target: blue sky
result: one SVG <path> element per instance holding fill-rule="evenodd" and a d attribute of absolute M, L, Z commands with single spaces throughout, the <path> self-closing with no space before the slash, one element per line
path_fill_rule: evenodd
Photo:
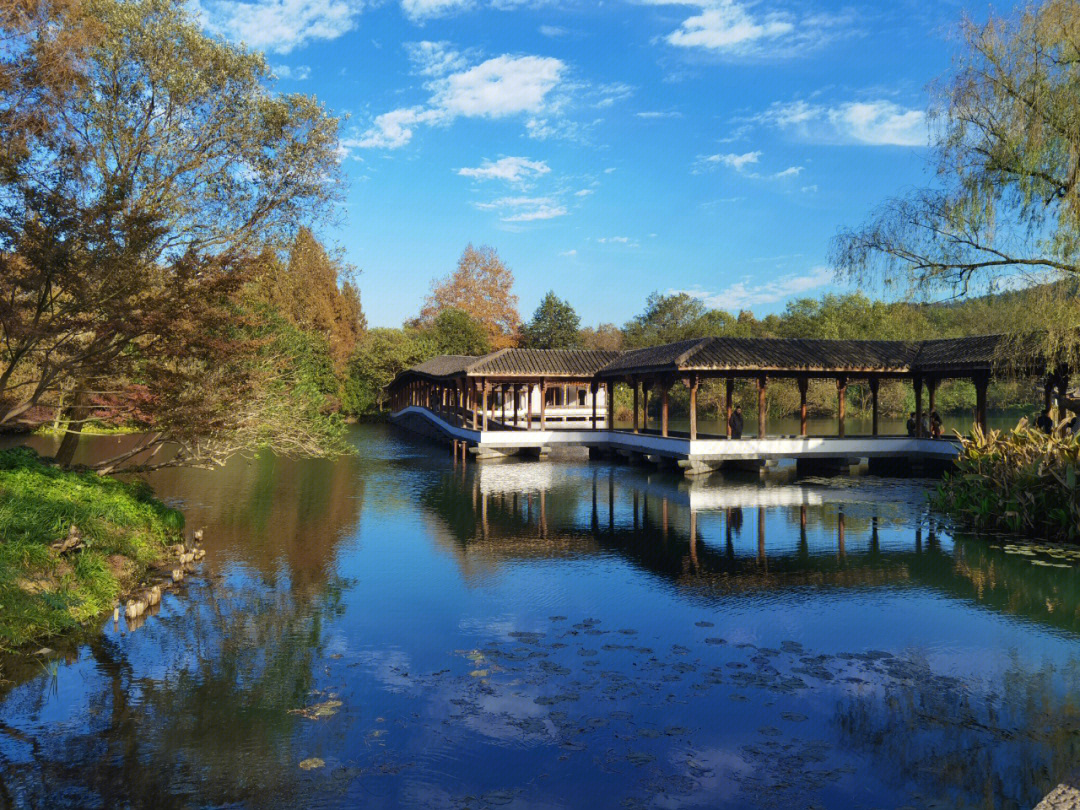
<path fill-rule="evenodd" d="M 314 93 L 336 114 L 349 116 L 343 125 L 343 164 L 349 185 L 339 224 L 323 233 L 356 267 L 369 324 L 393 327 L 417 313 L 432 280 L 451 273 L 466 243 L 493 245 L 514 272 L 522 317 L 526 320 L 549 288 L 573 304 L 586 324 L 624 321 L 640 311 L 649 292 L 690 291 L 718 308 L 766 313 L 782 310 L 787 300 L 837 290 L 827 263 L 829 243 L 839 227 L 859 225 L 887 196 L 931 182 L 925 113 L 929 83 L 945 74 L 955 53 L 955 27 L 964 11 L 985 18 L 986 4 L 907 2 L 851 4 L 806 0 L 719 0 L 569 3 L 540 0 L 192 0 L 209 30 L 267 51 L 281 90 Z"/>

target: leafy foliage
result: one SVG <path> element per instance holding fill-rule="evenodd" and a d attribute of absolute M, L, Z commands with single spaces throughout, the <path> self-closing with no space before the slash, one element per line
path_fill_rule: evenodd
<path fill-rule="evenodd" d="M 491 353 L 492 349 L 485 326 L 461 309 L 447 308 L 440 311 L 428 328 L 421 331 L 421 338 L 426 345 L 424 353 L 428 356 L 449 355 L 478 356 Z"/>
<path fill-rule="evenodd" d="M 1029 427 L 1026 420 L 1022 420 L 1017 428 L 1006 435 L 995 429 L 984 434 L 977 426 L 971 437 L 963 439 L 963 447 L 956 472 L 947 475 L 935 495 L 936 505 L 961 523 L 980 530 L 1000 531 L 1075 542 L 1080 534 L 1080 439 L 1060 426 L 1049 435 Z"/>
<path fill-rule="evenodd" d="M 512 291 L 514 280 L 513 274 L 500 258 L 494 248 L 487 246 L 475 248 L 469 243 L 459 260 L 457 268 L 449 277 L 433 283 L 431 291 L 420 313 L 418 326 L 429 326 L 443 309 L 459 309 L 485 326 L 490 344 L 496 349 L 516 345 L 520 319 L 517 309 L 517 297 Z"/>
<path fill-rule="evenodd" d="M 558 298 L 553 291 L 549 291 L 541 302 L 534 314 L 532 319 L 523 329 L 523 345 L 528 348 L 541 349 L 566 349 L 578 347 L 581 343 L 580 326 L 580 318 L 569 303 Z"/>

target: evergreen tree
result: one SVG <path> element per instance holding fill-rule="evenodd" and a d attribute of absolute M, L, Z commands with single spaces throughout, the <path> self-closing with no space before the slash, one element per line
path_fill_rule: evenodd
<path fill-rule="evenodd" d="M 527 348 L 542 349 L 560 349 L 575 348 L 581 345 L 579 328 L 580 318 L 569 303 L 558 298 L 553 291 L 549 291 L 536 310 L 531 321 L 523 329 L 523 343 Z"/>

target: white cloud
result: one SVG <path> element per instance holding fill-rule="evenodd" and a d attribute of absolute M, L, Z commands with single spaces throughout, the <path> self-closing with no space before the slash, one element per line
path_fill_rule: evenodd
<path fill-rule="evenodd" d="M 424 86 L 431 94 L 426 105 L 402 108 L 376 116 L 370 128 L 352 142 L 359 147 L 399 148 L 411 141 L 416 124 L 449 124 L 458 117 L 475 118 L 501 118 L 520 114 L 545 112 L 552 106 L 549 99 L 551 92 L 560 82 L 566 69 L 565 62 L 551 57 L 502 55 L 485 61 L 473 67 L 456 71 L 433 79 Z M 440 70 L 446 62 L 445 56 L 450 52 L 439 44 L 439 48 L 421 48 L 420 69 Z"/>
<path fill-rule="evenodd" d="M 682 118 L 682 113 L 675 111 L 668 112 L 660 111 L 644 111 L 636 113 L 636 117 L 644 119 Z"/>
<path fill-rule="evenodd" d="M 575 192 L 575 196 L 580 198 L 588 196 L 594 193 L 594 189 L 582 189 Z"/>
<path fill-rule="evenodd" d="M 564 257 L 572 257 L 577 255 L 577 249 L 571 249 L 566 251 L 561 252 L 557 255 Z"/>
<path fill-rule="evenodd" d="M 242 41 L 253 48 L 286 54 L 315 40 L 333 40 L 354 29 L 358 18 L 364 7 L 362 0 L 195 0 L 192 7 L 208 30 L 236 41 Z"/>
<path fill-rule="evenodd" d="M 539 31 L 543 36 L 550 37 L 557 37 L 566 36 L 569 32 L 567 29 L 560 27 L 548 25 L 542 25 L 539 27 Z"/>
<path fill-rule="evenodd" d="M 801 166 L 791 166 L 791 167 L 773 174 L 771 178 L 777 179 L 798 176 L 804 168 Z"/>
<path fill-rule="evenodd" d="M 747 166 L 753 164 L 757 164 L 762 154 L 761 150 L 740 154 L 731 153 L 725 154 L 717 154 L 706 156 L 699 158 L 699 164 L 706 166 L 723 166 L 731 168 L 740 173 L 744 172 Z"/>
<path fill-rule="evenodd" d="M 610 174 L 615 172 L 617 168 L 613 167 L 608 167 L 603 170 L 605 174 Z"/>
<path fill-rule="evenodd" d="M 751 120 L 791 132 L 802 139 L 822 143 L 917 147 L 928 145 L 929 135 L 925 113 L 921 110 L 906 108 L 888 100 L 849 102 L 832 105 L 814 104 L 800 100 L 788 103 L 775 103 L 768 110 L 755 116 Z"/>
<path fill-rule="evenodd" d="M 552 197 L 505 197 L 489 203 L 479 203 L 475 206 L 482 210 L 491 210 L 499 212 L 501 221 L 510 223 L 521 222 L 526 222 L 556 218 L 567 214 L 567 209 Z"/>
<path fill-rule="evenodd" d="M 443 16 L 453 12 L 466 9 L 472 5 L 470 0 L 401 0 L 401 7 L 406 16 L 415 22 L 421 21 L 433 17 Z"/>
<path fill-rule="evenodd" d="M 534 161 L 524 157 L 504 157 L 494 162 L 485 160 L 480 167 L 472 168 L 462 168 L 456 173 L 460 176 L 469 177 L 480 180 L 498 179 L 513 184 L 520 184 L 531 178 L 550 173 L 550 167 L 543 161 Z"/>
<path fill-rule="evenodd" d="M 565 70 L 565 64 L 559 59 L 548 57 L 503 55 L 486 61 L 470 69 L 452 74 L 433 83 L 432 106 L 445 112 L 447 116 L 484 117 L 498 118 L 519 113 L 538 112 L 544 109 L 546 96 L 559 82 Z"/>
<path fill-rule="evenodd" d="M 733 311 L 759 305 L 776 303 L 824 286 L 833 281 L 834 275 L 833 269 L 818 265 L 805 274 L 796 274 L 784 276 L 775 280 L 756 284 L 744 279 L 718 292 L 705 291 L 699 288 L 684 290 L 669 290 L 668 294 L 684 293 L 700 300 L 711 308 Z"/>
<path fill-rule="evenodd" d="M 308 79 L 311 74 L 311 67 L 303 65 L 293 67 L 287 64 L 271 65 L 272 73 L 279 79 L 302 81 Z"/>
<path fill-rule="evenodd" d="M 596 239 L 597 242 L 601 244 L 620 244 L 630 248 L 636 248 L 640 246 L 638 242 L 626 236 L 615 236 L 613 237 L 601 237 Z"/>
<path fill-rule="evenodd" d="M 452 71 L 459 70 L 465 67 L 467 63 L 465 55 L 451 47 L 450 43 L 446 42 L 419 41 L 404 44 L 410 59 L 414 64 L 421 75 L 430 76 L 442 76 Z"/>
<path fill-rule="evenodd" d="M 818 185 L 813 184 L 811 185 L 804 186 L 799 190 L 803 193 L 816 193 L 818 190 Z"/>
<path fill-rule="evenodd" d="M 655 5 L 696 6 L 699 12 L 683 20 L 679 27 L 662 38 L 674 47 L 699 49 L 726 56 L 756 56 L 783 57 L 795 55 L 817 48 L 838 37 L 850 33 L 851 15 L 816 14 L 799 17 L 787 11 L 776 9 L 762 8 L 760 3 L 735 0 L 644 0 Z"/>

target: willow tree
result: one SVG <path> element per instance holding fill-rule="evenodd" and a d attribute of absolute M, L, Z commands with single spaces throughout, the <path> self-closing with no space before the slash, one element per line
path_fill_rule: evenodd
<path fill-rule="evenodd" d="M 322 441 L 319 430 L 281 411 L 291 403 L 281 392 L 282 363 L 251 337 L 257 332 L 238 309 L 238 293 L 259 257 L 287 244 L 298 223 L 324 214 L 338 192 L 337 123 L 312 96 L 275 94 L 264 56 L 204 35 L 182 0 L 18 0 L 28 12 L 0 16 L 5 45 L 0 55 L 0 80 L 0 140 L 16 146 L 5 151 L 0 196 L 0 427 L 38 406 L 65 407 L 71 425 L 57 458 L 69 463 L 93 398 L 136 380 L 146 390 L 141 403 L 153 432 L 146 449 L 175 441 L 189 462 L 214 457 L 247 441 L 317 451 Z M 73 74 L 70 81 L 56 82 L 35 67 L 44 46 L 71 41 L 74 58 L 51 60 Z"/>
<path fill-rule="evenodd" d="M 959 296 L 1031 285 L 1041 291 L 1011 329 L 1016 333 L 1046 331 L 1044 351 L 1050 360 L 1075 362 L 1080 356 L 1080 343 L 1076 331 L 1080 316 L 1080 134 L 1080 0 L 1048 0 L 1006 17 L 993 16 L 984 25 L 965 20 L 961 25 L 963 47 L 953 74 L 936 87 L 928 121 L 937 171 L 935 185 L 886 202 L 862 228 L 842 231 L 834 242 L 833 259 L 838 270 L 863 281 L 876 278 L 918 297 L 947 293 Z"/>

